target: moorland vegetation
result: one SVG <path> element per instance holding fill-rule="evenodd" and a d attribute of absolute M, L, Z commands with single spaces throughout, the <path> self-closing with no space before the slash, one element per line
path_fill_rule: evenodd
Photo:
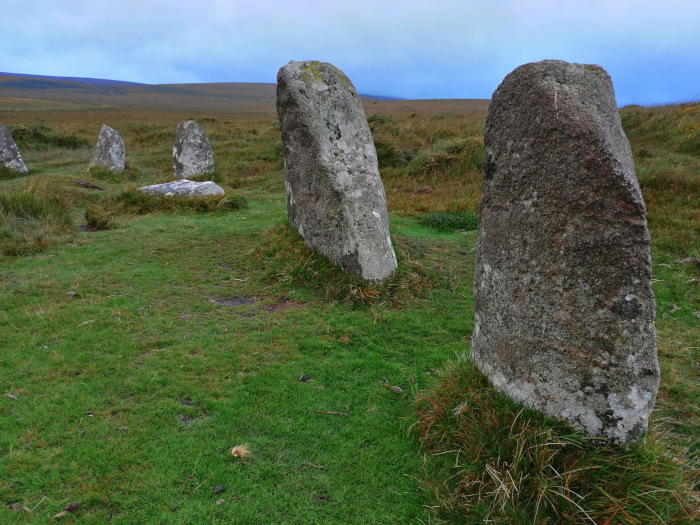
<path fill-rule="evenodd" d="M 485 111 L 470 106 L 460 112 L 412 101 L 408 110 L 391 103 L 366 103 L 380 164 L 400 270 L 384 284 L 369 284 L 349 278 L 308 248 L 286 224 L 282 150 L 277 121 L 268 114 L 109 108 L 0 111 L 0 121 L 10 126 L 31 173 L 0 172 L 0 386 L 0 522 L 45 524 L 72 502 L 80 503 L 58 519 L 73 523 L 599 523 L 697 523 L 700 437 L 700 133 L 700 104 L 620 110 L 647 205 L 651 237 L 662 382 L 648 440 L 626 451 L 579 437 L 564 424 L 523 409 L 493 391 L 468 361 L 475 237 L 481 181 Z M 185 117 L 200 121 L 214 147 L 216 171 L 210 178 L 226 189 L 227 196 L 186 202 L 142 196 L 135 187 L 171 180 L 172 130 Z M 87 169 L 92 144 L 103 122 L 120 131 L 127 149 L 127 170 L 122 174 Z M 232 447 L 247 444 L 251 456 L 231 455 Z"/>

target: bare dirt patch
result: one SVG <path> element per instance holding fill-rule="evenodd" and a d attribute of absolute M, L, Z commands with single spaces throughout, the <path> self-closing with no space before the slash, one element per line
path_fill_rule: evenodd
<path fill-rule="evenodd" d="M 281 311 L 294 308 L 303 308 L 306 304 L 299 301 L 288 299 L 283 298 L 278 300 L 272 304 L 267 306 L 267 311 L 271 313 L 275 313 Z"/>
<path fill-rule="evenodd" d="M 207 297 L 211 302 L 225 306 L 231 307 L 245 305 L 247 306 L 255 304 L 260 299 L 248 297 L 232 297 L 228 298 L 216 297 Z"/>

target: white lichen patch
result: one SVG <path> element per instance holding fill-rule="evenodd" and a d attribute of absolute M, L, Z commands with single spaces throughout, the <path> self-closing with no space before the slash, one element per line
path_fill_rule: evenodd
<path fill-rule="evenodd" d="M 627 396 L 627 403 L 622 403 L 617 394 L 613 393 L 609 394 L 608 399 L 609 406 L 613 414 L 613 418 L 617 420 L 617 424 L 615 428 L 608 430 L 609 438 L 622 442 L 627 441 L 629 434 L 634 431 L 641 425 L 645 426 L 652 408 L 651 405 L 654 398 L 654 393 L 646 391 L 641 392 L 637 386 L 633 384 Z"/>

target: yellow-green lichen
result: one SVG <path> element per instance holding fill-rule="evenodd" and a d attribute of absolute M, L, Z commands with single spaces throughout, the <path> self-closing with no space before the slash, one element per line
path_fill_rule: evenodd
<path fill-rule="evenodd" d="M 302 68 L 302 75 L 306 83 L 311 82 L 315 80 L 322 83 L 326 83 L 322 79 L 319 68 L 320 62 L 318 61 L 309 61 L 311 62 L 306 62 Z"/>

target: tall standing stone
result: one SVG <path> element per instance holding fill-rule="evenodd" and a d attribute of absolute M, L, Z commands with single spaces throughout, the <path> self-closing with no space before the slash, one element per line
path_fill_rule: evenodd
<path fill-rule="evenodd" d="M 96 166 L 105 168 L 112 172 L 122 172 L 125 168 L 125 149 L 123 140 L 119 133 L 107 125 L 103 124 L 99 133 L 97 143 L 90 162 L 90 167 Z"/>
<path fill-rule="evenodd" d="M 651 284 L 650 238 L 646 222 L 646 210 L 635 174 L 630 146 L 622 129 L 610 77 L 602 67 L 547 60 L 518 67 L 506 77 L 493 96 L 486 121 L 483 196 L 481 201 L 475 276 L 475 323 L 471 353 L 473 360 L 500 391 L 553 417 L 566 419 L 583 433 L 619 443 L 635 442 L 645 434 L 660 382 L 654 326 L 655 307 Z"/>
<path fill-rule="evenodd" d="M 187 120 L 179 123 L 176 128 L 173 146 L 173 173 L 175 178 L 184 179 L 214 172 L 214 159 L 212 147 L 200 124 L 193 120 Z"/>
<path fill-rule="evenodd" d="M 284 148 L 288 222 L 299 231 L 308 246 L 326 256 L 348 274 L 368 281 L 381 281 L 390 276 L 398 266 L 390 237 L 385 193 L 378 169 L 376 152 L 363 107 L 352 83 L 342 72 L 331 64 L 313 61 L 291 62 L 279 70 L 277 81 L 277 109 Z"/>
<path fill-rule="evenodd" d="M 5 168 L 22 173 L 27 173 L 28 170 L 14 141 L 9 130 L 4 125 L 0 124 L 0 162 Z"/>

